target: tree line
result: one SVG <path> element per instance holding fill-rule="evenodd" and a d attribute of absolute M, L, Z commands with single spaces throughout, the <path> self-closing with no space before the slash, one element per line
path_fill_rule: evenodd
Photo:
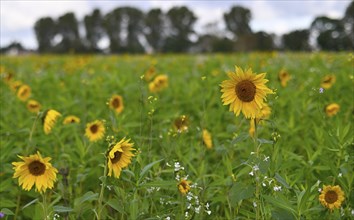
<path fill-rule="evenodd" d="M 224 52 L 257 50 L 259 51 L 278 50 L 307 51 L 315 48 L 334 51 L 345 50 L 353 50 L 354 42 L 353 36 L 354 24 L 354 0 L 347 7 L 342 19 L 332 19 L 325 16 L 316 17 L 308 29 L 294 30 L 279 37 L 262 31 L 254 32 L 249 25 L 253 15 L 249 9 L 239 6 L 234 6 L 227 12 L 223 13 L 223 21 L 227 30 L 219 30 L 216 22 L 205 25 L 203 34 L 198 34 L 195 30 L 195 25 L 197 18 L 193 11 L 184 6 L 172 8 L 165 12 L 158 8 L 152 9 L 145 13 L 137 8 L 131 7 L 118 7 L 104 15 L 99 9 L 93 10 L 91 14 L 86 15 L 82 22 L 78 21 L 74 13 L 70 12 L 57 18 L 47 17 L 41 18 L 35 22 L 34 29 L 38 45 L 38 53 L 98 53 L 102 52 L 119 53 L 159 53 L 170 52 L 174 53 L 185 52 Z M 108 50 L 104 50 L 99 43 L 105 38 L 109 40 Z M 79 30 L 84 26 L 85 33 L 82 37 Z"/>

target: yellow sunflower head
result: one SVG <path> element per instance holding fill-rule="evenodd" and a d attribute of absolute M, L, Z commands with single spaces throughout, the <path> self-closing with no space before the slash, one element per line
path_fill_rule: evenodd
<path fill-rule="evenodd" d="M 50 109 L 46 111 L 45 111 L 43 115 L 43 120 L 44 130 L 45 134 L 49 134 L 54 126 L 57 120 L 61 115 L 60 113 L 55 110 L 51 109 Z"/>
<path fill-rule="evenodd" d="M 328 209 L 332 210 L 335 208 L 340 208 L 340 207 L 342 203 L 345 199 L 345 195 L 340 186 L 336 185 L 337 186 L 329 186 L 331 185 L 325 186 L 324 184 L 324 186 L 319 197 L 319 200 L 323 206 L 327 207 Z"/>
<path fill-rule="evenodd" d="M 189 121 L 188 117 L 184 115 L 181 116 L 175 119 L 174 123 L 174 127 L 177 131 L 178 132 L 180 133 L 188 131 Z"/>
<path fill-rule="evenodd" d="M 278 75 L 278 78 L 280 82 L 282 87 L 286 87 L 288 82 L 291 78 L 290 74 L 286 71 L 285 70 L 281 70 Z"/>
<path fill-rule="evenodd" d="M 149 84 L 149 88 L 150 92 L 154 92 L 153 93 L 162 91 L 163 90 L 168 87 L 168 76 L 166 75 L 159 75 L 150 83 Z"/>
<path fill-rule="evenodd" d="M 109 103 L 109 107 L 115 111 L 116 113 L 120 113 L 122 112 L 124 108 L 123 101 L 122 97 L 118 95 L 113 95 L 110 100 Z"/>
<path fill-rule="evenodd" d="M 107 156 L 108 176 L 112 176 L 112 171 L 115 178 L 119 178 L 120 176 L 121 170 L 126 167 L 131 163 L 131 158 L 135 155 L 131 152 L 135 149 L 131 146 L 133 146 L 133 143 L 129 143 L 130 139 L 127 140 L 126 141 L 124 137 L 122 140 L 115 144 L 113 146 L 109 151 Z"/>
<path fill-rule="evenodd" d="M 190 188 L 190 184 L 193 182 L 183 179 L 179 182 L 178 187 L 178 189 L 182 195 L 186 195 L 190 190 L 191 186 Z"/>
<path fill-rule="evenodd" d="M 325 108 L 326 115 L 329 117 L 331 117 L 335 115 L 339 112 L 340 108 L 340 107 L 337 103 L 334 103 L 327 105 Z"/>
<path fill-rule="evenodd" d="M 21 81 L 15 80 L 11 80 L 9 83 L 9 85 L 12 91 L 15 92 L 20 88 L 21 85 L 22 87 L 23 83 Z"/>
<path fill-rule="evenodd" d="M 29 100 L 27 103 L 27 108 L 30 112 L 34 113 L 38 113 L 40 110 L 41 106 L 39 102 L 35 100 Z"/>
<path fill-rule="evenodd" d="M 18 90 L 17 93 L 17 97 L 22 101 L 26 101 L 29 97 L 31 94 L 31 88 L 27 85 L 21 85 Z"/>
<path fill-rule="evenodd" d="M 321 87 L 325 89 L 328 89 L 332 87 L 336 80 L 336 79 L 335 75 L 327 75 L 324 77 L 323 78 L 321 82 Z"/>
<path fill-rule="evenodd" d="M 99 120 L 95 120 L 94 122 L 91 122 L 86 125 L 85 134 L 90 141 L 93 142 L 97 141 L 103 138 L 105 133 L 105 128 L 103 122 Z"/>
<path fill-rule="evenodd" d="M 80 118 L 77 118 L 79 117 L 72 115 L 70 115 L 64 118 L 66 119 L 63 120 L 63 124 L 67 124 L 80 123 Z"/>
<path fill-rule="evenodd" d="M 236 66 L 235 72 L 229 72 L 228 75 L 230 79 L 228 80 L 224 80 L 221 84 L 222 99 L 223 105 L 230 105 L 229 110 L 233 112 L 238 116 L 242 112 L 246 118 L 255 118 L 261 109 L 264 105 L 264 100 L 266 99 L 266 95 L 275 93 L 265 85 L 269 81 L 263 77 L 265 77 L 266 73 L 254 74 L 251 69 L 245 71 L 240 68 Z"/>
<path fill-rule="evenodd" d="M 37 190 L 35 191 L 44 192 L 47 188 L 52 189 L 54 184 L 56 180 L 57 169 L 53 167 L 50 162 L 51 158 L 49 157 L 42 158 L 41 154 L 38 151 L 37 154 L 34 154 L 27 157 L 19 156 L 23 161 L 19 162 L 13 162 L 12 164 L 15 171 L 13 178 L 19 178 L 19 184 L 23 189 L 29 191 L 34 184 Z"/>
<path fill-rule="evenodd" d="M 202 135 L 203 139 L 203 141 L 204 145 L 208 148 L 206 149 L 211 149 L 213 147 L 212 138 L 210 133 L 207 129 L 203 129 Z"/>

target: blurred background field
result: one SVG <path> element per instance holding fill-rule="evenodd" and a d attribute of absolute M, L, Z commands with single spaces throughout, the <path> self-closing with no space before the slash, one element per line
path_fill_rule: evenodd
<path fill-rule="evenodd" d="M 131 165 L 124 169 L 119 179 L 108 178 L 104 196 L 104 219 L 180 219 L 184 218 L 205 219 L 255 219 L 254 190 L 255 178 L 250 174 L 253 170 L 254 156 L 254 143 L 249 134 L 249 121 L 242 117 L 235 117 L 221 101 L 220 83 L 227 78 L 225 72 L 234 71 L 235 65 L 245 68 L 250 67 L 256 73 L 267 72 L 268 86 L 276 90 L 276 94 L 268 96 L 268 103 L 272 110 L 270 118 L 258 127 L 258 135 L 261 152 L 260 172 L 265 184 L 261 190 L 262 211 L 264 219 L 317 219 L 323 216 L 333 219 L 350 219 L 353 215 L 353 114 L 354 110 L 353 63 L 353 53 L 290 53 L 270 52 L 266 53 L 247 53 L 196 55 L 135 55 L 105 56 L 83 55 L 1 57 L 1 64 L 0 124 L 1 134 L 1 192 L 0 207 L 8 219 L 36 219 L 42 216 L 39 193 L 23 191 L 18 185 L 18 180 L 12 178 L 13 171 L 11 163 L 18 160 L 17 155 L 29 155 L 39 150 L 42 155 L 52 157 L 52 164 L 59 170 L 58 179 L 53 190 L 49 191 L 51 215 L 61 219 L 82 219 L 93 218 L 103 178 L 104 153 L 108 150 L 108 143 L 103 139 L 92 144 L 84 135 L 86 124 L 97 119 L 105 121 L 106 133 L 104 137 L 113 135 L 119 139 L 124 137 L 131 138 L 136 151 Z M 318 202 L 319 190 L 323 185 L 340 185 L 345 194 L 345 200 L 341 208 L 330 213 Z M 41 105 L 41 113 L 47 109 L 55 109 L 63 115 L 48 136 L 43 131 L 43 126 L 36 114 L 29 111 L 26 106 L 28 99 L 37 100 Z M 191 190 L 199 200 L 190 200 L 179 192 L 176 174 L 186 177 L 197 186 Z M 149 92 L 149 84 L 156 75 L 168 75 L 168 86 L 160 92 Z M 117 115 L 108 105 L 109 99 L 116 94 L 122 96 L 125 108 Z M 15 81 L 25 84 L 31 88 L 30 97 L 25 101 L 19 100 Z M 187 118 L 187 132 L 179 132 L 175 127 L 175 120 L 183 116 Z M 324 109 L 330 103 L 337 103 L 340 107 L 339 113 L 329 118 Z M 205 128 L 211 133 L 213 146 L 210 150 L 203 143 L 202 132 Z M 326 89 L 320 84 L 327 75 L 334 75 L 336 80 L 330 88 Z M 80 123 L 63 125 L 63 119 L 69 115 L 75 115 L 81 119 Z M 285 87 L 280 84 L 279 73 L 288 72 L 290 79 Z M 176 172 L 177 161 L 184 169 Z"/>

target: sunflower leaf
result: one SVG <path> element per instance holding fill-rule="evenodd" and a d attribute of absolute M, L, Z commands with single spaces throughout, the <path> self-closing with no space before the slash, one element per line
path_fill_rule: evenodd
<path fill-rule="evenodd" d="M 74 207 L 78 207 L 83 203 L 87 201 L 96 200 L 97 200 L 98 196 L 98 193 L 93 193 L 92 191 L 88 191 L 90 192 L 85 193 L 82 197 L 76 198 L 74 202 Z"/>
<path fill-rule="evenodd" d="M 57 212 L 61 213 L 62 212 L 69 212 L 73 211 L 73 209 L 69 207 L 59 206 L 60 205 L 56 206 L 53 206 L 54 211 Z"/>
<path fill-rule="evenodd" d="M 22 210 L 37 202 L 38 200 L 39 199 L 35 199 L 33 200 L 22 207 Z"/>
<path fill-rule="evenodd" d="M 161 159 L 157 161 L 155 161 L 145 166 L 140 173 L 139 178 L 139 182 L 140 182 L 150 169 L 156 164 L 162 161 L 163 160 L 165 159 Z"/>

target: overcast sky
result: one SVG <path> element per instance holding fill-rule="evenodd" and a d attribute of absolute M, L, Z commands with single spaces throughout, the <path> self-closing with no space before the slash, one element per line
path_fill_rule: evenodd
<path fill-rule="evenodd" d="M 37 1 L 28 0 L 24 1 L 10 0 L 0 0 L 1 11 L 0 24 L 1 29 L 0 38 L 0 46 L 5 46 L 14 41 L 20 41 L 25 47 L 35 49 L 37 45 L 33 28 L 35 21 L 44 16 L 49 16 L 55 19 L 67 12 L 74 12 L 78 20 L 82 21 L 84 16 L 91 13 L 94 8 L 99 8 L 104 14 L 120 6 L 133 6 L 139 8 L 145 12 L 152 8 L 160 8 L 165 12 L 174 6 L 186 6 L 195 13 L 198 18 L 196 25 L 197 31 L 201 31 L 204 25 L 211 22 L 219 22 L 221 28 L 223 28 L 223 13 L 228 12 L 233 5 L 239 5 L 247 8 L 251 10 L 252 17 L 250 25 L 253 31 L 263 31 L 280 35 L 296 29 L 308 29 L 315 16 L 325 15 L 332 18 L 341 18 L 351 1 L 349 0 L 319 0 L 315 1 L 305 0 L 244 0 L 222 1 L 217 0 L 209 1 L 192 1 L 188 0 L 180 1 L 164 1 L 148 0 L 144 1 L 84 0 L 51 0 L 47 1 L 43 0 Z"/>

